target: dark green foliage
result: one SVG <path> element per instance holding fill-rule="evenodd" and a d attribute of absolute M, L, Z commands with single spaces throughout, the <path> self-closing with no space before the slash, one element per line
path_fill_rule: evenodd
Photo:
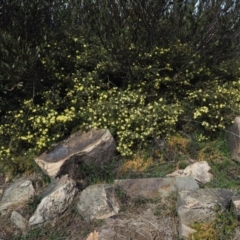
<path fill-rule="evenodd" d="M 115 70 L 115 83 L 121 86 L 129 83 L 129 81 L 139 81 L 143 80 L 145 74 L 144 67 L 154 64 L 152 71 L 152 75 L 162 72 L 166 75 L 165 62 L 175 66 L 172 75 L 171 87 L 180 82 L 182 77 L 185 77 L 185 69 L 194 70 L 200 67 L 211 68 L 215 74 L 219 75 L 219 64 L 223 63 L 227 60 L 235 61 L 239 57 L 239 46 L 237 38 L 239 31 L 239 4 L 235 1 L 200 1 L 195 0 L 181 1 L 172 1 L 154 0 L 142 1 L 138 0 L 132 1 L 105 1 L 83 1 L 84 6 L 83 11 L 87 8 L 89 14 L 82 14 L 83 23 L 89 23 L 88 27 L 90 32 L 98 36 L 102 45 L 107 51 L 109 55 L 109 60 L 118 63 L 118 69 Z M 187 51 L 180 55 L 173 52 L 167 59 L 163 56 L 157 59 L 157 64 L 153 56 L 147 58 L 145 54 L 152 54 L 155 47 L 167 48 L 176 43 L 178 40 L 183 44 L 188 42 Z M 191 84 L 197 84 L 200 80 L 203 81 L 204 72 L 202 76 L 195 77 L 191 79 Z M 142 66 L 137 73 L 134 70 L 134 65 Z M 226 77 L 231 78 L 231 74 L 236 74 L 236 72 L 228 72 Z M 81 14 L 80 9 L 77 13 Z M 199 55 L 196 59 L 195 55 Z"/>
<path fill-rule="evenodd" d="M 97 164 L 99 165 L 94 164 L 90 165 L 85 165 L 83 166 L 81 171 L 84 172 L 86 180 L 91 186 L 91 184 L 102 183 L 111 183 L 115 180 L 114 171 L 116 168 L 116 163 L 115 161 L 111 161 L 113 162 L 102 164 Z"/>
<path fill-rule="evenodd" d="M 224 129 L 239 111 L 240 63 L 239 59 L 240 47 L 238 38 L 240 31 L 240 2 L 232 0 L 208 0 L 204 1 L 192 0 L 150 0 L 146 1 L 136 0 L 92 0 L 48 1 L 32 0 L 20 1 L 14 0 L 10 1 L 0 0 L 0 156 L 1 160 L 8 159 L 12 162 L 18 162 L 12 156 L 29 149 L 39 151 L 47 149 L 49 145 L 66 137 L 75 129 L 87 129 L 94 127 L 111 129 L 118 142 L 118 150 L 123 155 L 131 155 L 134 148 L 149 142 L 155 137 L 167 136 L 180 129 L 187 133 L 195 132 L 198 140 L 214 137 L 219 129 Z M 25 168 L 23 162 L 20 168 Z"/>

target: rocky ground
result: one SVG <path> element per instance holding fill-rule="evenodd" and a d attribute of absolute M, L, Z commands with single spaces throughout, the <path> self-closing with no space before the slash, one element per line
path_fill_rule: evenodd
<path fill-rule="evenodd" d="M 115 239 L 122 240 L 126 239 L 141 240 L 147 239 L 162 240 L 192 239 L 196 240 L 229 239 L 236 240 L 240 239 L 239 228 L 240 202 L 239 185 L 240 165 L 230 160 L 229 155 L 225 150 L 225 142 L 211 142 L 205 145 L 200 145 L 178 135 L 170 140 L 165 148 L 152 148 L 150 153 L 136 154 L 133 159 L 124 159 L 116 157 L 113 162 L 107 153 L 101 150 L 108 145 L 112 151 L 114 146 L 111 135 L 102 131 L 99 138 L 93 138 L 96 144 L 95 149 L 89 138 L 94 134 L 86 134 L 87 144 L 82 144 L 78 135 L 60 143 L 58 147 L 44 153 L 36 159 L 40 167 L 29 175 L 23 174 L 15 176 L 10 182 L 9 177 L 0 172 L 0 240 L 34 239 L 105 240 Z M 100 153 L 109 161 L 101 163 Z M 85 150 L 81 149 L 81 145 L 89 151 L 84 160 Z M 72 147 L 73 152 L 69 155 L 69 146 Z M 106 144 L 107 135 L 111 144 Z M 76 152 L 76 141 L 80 147 Z M 96 158 L 96 165 L 92 160 Z"/>

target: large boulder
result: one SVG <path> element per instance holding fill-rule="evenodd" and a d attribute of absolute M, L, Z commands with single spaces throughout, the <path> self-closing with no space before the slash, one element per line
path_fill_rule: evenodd
<path fill-rule="evenodd" d="M 82 178 L 79 175 L 82 164 L 97 164 L 106 162 L 110 160 L 114 154 L 116 147 L 115 142 L 109 130 L 100 129 L 102 130 L 92 130 L 86 133 L 82 132 L 78 132 L 72 135 L 66 140 L 61 142 L 56 145 L 51 149 L 45 152 L 35 159 L 36 162 L 41 168 L 45 173 L 53 179 L 56 177 L 60 177 L 67 174 L 73 179 Z"/>
<path fill-rule="evenodd" d="M 198 189 L 194 191 L 183 191 L 179 192 L 177 203 L 177 210 L 179 218 L 179 236 L 184 239 L 188 239 L 189 235 L 196 230 L 190 227 L 193 223 L 198 222 L 213 221 L 216 216 L 216 208 L 226 209 L 231 203 L 232 199 L 236 194 L 235 192 L 230 190 L 224 189 Z"/>
<path fill-rule="evenodd" d="M 234 124 L 229 128 L 228 133 L 228 144 L 231 155 L 231 159 L 236 161 L 240 161 L 240 118 L 239 116 L 234 119 Z"/>
<path fill-rule="evenodd" d="M 78 211 L 87 222 L 89 222 L 94 219 L 106 219 L 115 215 L 119 212 L 120 209 L 118 201 L 115 195 L 115 189 L 111 185 L 105 184 L 98 184 L 87 187 L 85 190 L 84 189 L 81 193 L 77 204 L 77 209 Z"/>
<path fill-rule="evenodd" d="M 209 165 L 206 161 L 202 161 L 200 162 L 196 162 L 186 167 L 185 169 L 177 170 L 176 171 L 172 173 L 167 175 L 168 176 L 179 176 L 177 177 L 186 176 L 191 176 L 198 182 L 202 184 L 204 184 L 211 181 L 213 178 L 213 176 L 210 171 L 211 171 L 211 167 Z"/>
<path fill-rule="evenodd" d="M 0 203 L 0 213 L 3 215 L 7 213 L 7 210 L 13 210 L 17 208 L 21 205 L 25 204 L 30 201 L 31 198 L 35 196 L 36 193 L 31 180 L 23 178 L 17 180 L 6 189 L 3 194 L 2 199 Z"/>
<path fill-rule="evenodd" d="M 163 197 L 167 197 L 171 195 L 180 191 L 187 190 L 194 190 L 199 188 L 198 184 L 197 183 L 193 178 L 189 176 L 190 177 L 180 177 L 156 178 L 134 179 L 129 179 L 115 180 L 114 183 L 115 187 L 120 189 L 126 193 L 129 197 L 133 198 L 142 197 L 154 199 L 155 198 Z"/>
<path fill-rule="evenodd" d="M 240 220 L 240 196 L 238 195 L 239 196 L 235 196 L 232 198 L 232 202 L 234 209 L 235 214 L 238 220 Z"/>
<path fill-rule="evenodd" d="M 27 227 L 28 222 L 22 215 L 15 211 L 14 210 L 11 214 L 11 220 L 12 222 L 15 226 L 23 231 L 25 231 Z"/>
<path fill-rule="evenodd" d="M 78 190 L 76 187 L 76 182 L 71 179 L 70 180 L 66 174 L 65 176 L 63 176 L 59 179 L 55 179 L 46 189 L 40 196 L 42 199 L 36 210 L 32 216 L 29 220 L 29 226 L 34 225 L 40 224 L 53 220 L 62 214 L 68 207 L 72 202 Z"/>

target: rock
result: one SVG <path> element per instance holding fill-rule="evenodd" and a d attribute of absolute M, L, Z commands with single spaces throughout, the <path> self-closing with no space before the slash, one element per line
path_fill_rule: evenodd
<path fill-rule="evenodd" d="M 34 225 L 43 223 L 48 221 L 53 220 L 64 212 L 72 202 L 78 190 L 76 186 L 75 180 L 69 179 L 67 175 L 60 177 L 60 179 L 59 179 L 54 180 L 41 195 L 42 199 L 35 212 L 31 218 L 29 220 L 29 225 Z"/>
<path fill-rule="evenodd" d="M 184 224 L 180 221 L 179 222 L 179 236 L 181 236 L 181 239 L 189 239 L 189 235 L 195 233 L 196 231 L 196 230 L 189 227 Z"/>
<path fill-rule="evenodd" d="M 213 177 L 213 176 L 210 172 L 211 168 L 206 161 L 201 161 L 203 162 L 196 162 L 188 166 L 183 170 L 176 170 L 176 171 L 172 173 L 167 175 L 168 177 L 172 176 L 193 176 L 194 179 L 198 182 L 204 184 L 211 181 Z"/>
<path fill-rule="evenodd" d="M 152 198 L 166 197 L 171 195 L 173 193 L 179 191 L 186 190 L 190 190 L 197 189 L 198 185 L 195 180 L 191 177 L 176 178 L 172 178 L 168 177 L 170 178 L 156 178 L 136 179 L 116 180 L 114 181 L 114 185 L 116 188 L 120 188 L 122 190 L 129 196 L 133 198 L 139 197 Z"/>
<path fill-rule="evenodd" d="M 99 233 L 95 230 L 94 232 L 90 233 L 86 240 L 99 240 Z"/>
<path fill-rule="evenodd" d="M 236 215 L 238 220 L 240 220 L 240 196 L 235 196 L 232 198 L 232 202 L 234 207 L 234 211 Z"/>
<path fill-rule="evenodd" d="M 240 228 L 238 227 L 235 231 L 235 237 L 234 235 L 233 240 L 239 240 L 240 238 Z"/>
<path fill-rule="evenodd" d="M 79 178 L 78 173 L 78 168 L 81 167 L 81 164 L 91 164 L 96 163 L 96 164 L 109 161 L 112 157 L 115 151 L 116 147 L 115 142 L 109 130 L 100 129 L 102 130 L 92 130 L 86 133 L 78 132 L 72 135 L 66 140 L 57 144 L 56 146 L 49 150 L 45 152 L 35 159 L 36 163 L 40 166 L 43 171 L 52 178 L 59 177 L 67 174 L 73 179 Z"/>
<path fill-rule="evenodd" d="M 175 179 L 176 189 L 178 193 L 181 191 L 189 190 L 190 191 L 198 189 L 199 187 L 197 183 L 193 177 L 192 176 L 188 176 L 186 177 L 176 177 Z"/>
<path fill-rule="evenodd" d="M 233 197 L 237 194 L 233 191 L 224 189 L 198 189 L 194 191 L 181 191 L 178 196 L 177 205 L 177 209 L 179 220 L 179 236 L 187 240 L 187 236 L 195 230 L 190 227 L 195 222 L 213 221 L 216 216 L 216 208 L 226 208 L 230 205 L 232 197 Z"/>
<path fill-rule="evenodd" d="M 4 191 L 1 202 L 0 203 L 0 211 L 2 215 L 6 214 L 8 209 L 14 210 L 22 204 L 24 204 L 30 200 L 35 194 L 35 190 L 33 186 L 31 181 L 23 178 L 16 180 L 11 186 Z"/>
<path fill-rule="evenodd" d="M 15 211 L 14 210 L 11 214 L 11 220 L 17 228 L 21 229 L 22 231 L 26 231 L 25 230 L 27 227 L 28 221 L 23 217 L 22 216 L 22 215 Z"/>
<path fill-rule="evenodd" d="M 84 189 L 81 193 L 77 204 L 77 209 L 78 211 L 87 222 L 89 222 L 94 219 L 106 219 L 115 215 L 119 212 L 120 209 L 117 198 L 115 196 L 115 189 L 111 185 L 105 184 L 98 184 L 87 187 L 85 190 Z"/>
<path fill-rule="evenodd" d="M 234 119 L 234 124 L 229 128 L 228 133 L 228 144 L 231 155 L 231 159 L 236 161 L 240 161 L 240 116 L 239 116 Z"/>
<path fill-rule="evenodd" d="M 139 197 L 152 198 L 158 198 L 162 196 L 169 196 L 171 193 L 176 191 L 175 180 L 175 178 L 146 178 L 144 179 L 130 179 L 116 180 L 114 181 L 114 185 L 116 188 L 120 188 L 122 190 L 129 196 L 133 198 Z"/>

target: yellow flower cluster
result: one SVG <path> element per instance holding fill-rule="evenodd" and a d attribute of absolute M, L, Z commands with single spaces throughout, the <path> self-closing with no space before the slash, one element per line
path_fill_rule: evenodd
<path fill-rule="evenodd" d="M 117 60 L 107 55 L 107 50 L 100 47 L 97 49 L 84 41 L 83 37 L 77 36 L 68 36 L 75 47 L 74 49 L 66 50 L 63 43 L 50 42 L 46 47 L 57 51 L 55 58 L 65 62 L 60 67 L 55 64 L 51 67 L 52 74 L 50 78 L 57 83 L 52 90 L 42 90 L 41 95 L 42 99 L 40 104 L 34 104 L 32 99 L 25 99 L 19 109 L 8 111 L 1 120 L 0 131 L 0 138 L 9 140 L 0 148 L 0 157 L 10 154 L 15 146 L 41 151 L 68 134 L 76 128 L 86 130 L 93 128 L 109 128 L 116 139 L 118 151 L 124 156 L 132 155 L 136 146 L 147 144 L 149 140 L 162 135 L 166 136 L 175 131 L 176 125 L 181 121 L 192 122 L 204 130 L 212 132 L 225 127 L 240 110 L 240 96 L 238 92 L 240 88 L 240 79 L 233 79 L 227 83 L 215 76 L 212 70 L 199 61 L 202 57 L 192 49 L 191 45 L 178 40 L 167 46 L 156 46 L 150 52 L 145 52 L 129 41 L 126 45 L 126 50 L 133 56 L 129 69 L 130 74 L 126 74 L 126 80 L 120 80 L 123 87 L 118 87 L 118 82 L 113 76 L 125 71 Z M 54 61 L 48 56 L 44 56 L 40 61 L 45 69 L 51 68 L 47 64 Z M 196 137 L 200 141 L 206 139 L 205 134 L 201 133 Z M 190 61 L 186 66 L 181 62 L 184 57 Z M 74 62 L 74 72 L 68 72 Z M 175 56 L 182 56 L 176 62 Z"/>
<path fill-rule="evenodd" d="M 89 74 L 88 75 L 83 83 L 82 78 L 79 77 L 79 83 L 74 77 L 75 85 L 81 84 L 88 84 L 88 87 L 84 87 L 83 89 L 75 88 L 69 92 L 68 96 L 70 97 L 84 95 L 88 93 L 88 99 L 85 107 L 84 108 L 80 105 L 81 99 L 77 100 L 78 107 L 76 106 L 77 112 L 81 112 L 81 115 L 87 116 L 81 126 L 81 128 L 89 129 L 92 128 L 109 128 L 115 136 L 117 134 L 118 144 L 117 149 L 124 156 L 132 155 L 133 146 L 138 142 L 147 143 L 146 139 L 170 131 L 174 131 L 178 116 L 183 112 L 179 103 L 167 105 L 163 98 L 161 97 L 152 102 L 148 102 L 146 94 L 142 91 L 143 83 L 139 84 L 139 88 L 135 89 L 128 88 L 124 91 L 119 91 L 118 87 L 112 87 L 106 91 L 94 90 L 93 79 L 93 75 Z"/>
<path fill-rule="evenodd" d="M 193 114 L 193 118 L 195 119 L 199 117 L 200 115 L 201 117 L 203 113 L 208 113 L 209 111 L 209 110 L 207 106 L 203 106 L 195 110 L 195 112 Z"/>

